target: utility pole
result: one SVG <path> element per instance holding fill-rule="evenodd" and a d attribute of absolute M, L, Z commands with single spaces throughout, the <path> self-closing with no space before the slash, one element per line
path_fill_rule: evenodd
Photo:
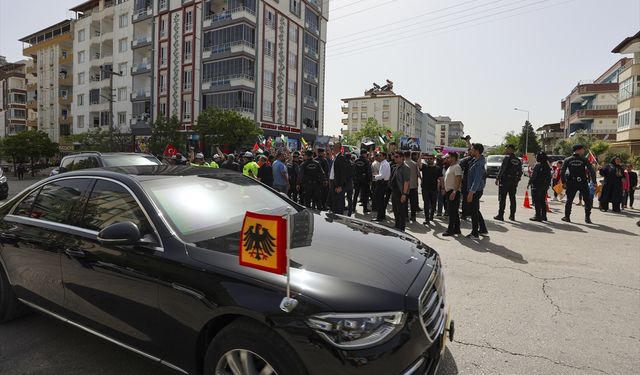
<path fill-rule="evenodd" d="M 117 73 L 113 71 L 113 67 L 112 65 L 110 71 L 106 72 L 104 66 L 100 66 L 103 75 L 109 73 L 109 96 L 107 99 L 109 102 L 109 112 L 110 116 L 109 133 L 109 138 L 110 146 L 113 147 L 113 139 L 114 123 L 113 104 L 114 100 L 113 87 L 113 75 L 122 76 L 122 73 L 120 72 Z"/>
<path fill-rule="evenodd" d="M 526 112 L 527 114 L 527 120 L 525 124 L 525 155 L 529 154 L 528 153 L 528 128 L 527 128 L 530 124 L 529 119 L 530 115 L 530 111 L 528 110 L 516 108 L 513 109 L 517 111 Z"/>

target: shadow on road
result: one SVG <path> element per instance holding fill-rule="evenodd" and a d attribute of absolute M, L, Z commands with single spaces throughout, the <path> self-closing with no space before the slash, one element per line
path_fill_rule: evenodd
<path fill-rule="evenodd" d="M 488 252 L 502 257 L 518 264 L 528 264 L 528 262 L 521 254 L 501 245 L 490 242 L 490 238 L 482 236 L 480 240 L 472 240 L 462 236 L 458 236 L 454 238 L 462 245 L 472 250 L 479 252 Z"/>

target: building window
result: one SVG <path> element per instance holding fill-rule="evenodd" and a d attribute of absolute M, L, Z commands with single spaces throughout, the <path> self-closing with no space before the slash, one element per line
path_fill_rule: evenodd
<path fill-rule="evenodd" d="M 126 112 L 118 112 L 118 125 L 120 125 L 121 126 L 126 124 Z"/>
<path fill-rule="evenodd" d="M 78 42 L 82 42 L 85 41 L 86 35 L 85 36 L 85 31 L 86 30 L 82 29 L 78 31 Z"/>
<path fill-rule="evenodd" d="M 352 117 L 353 120 L 357 120 L 358 118 L 358 114 L 357 112 L 353 112 L 351 117 Z"/>
<path fill-rule="evenodd" d="M 86 56 L 85 51 L 79 51 L 78 54 L 78 63 L 81 64 L 85 62 L 85 60 Z"/>
<path fill-rule="evenodd" d="M 191 61 L 192 57 L 192 41 L 190 40 L 186 40 L 184 43 L 184 60 L 187 61 Z"/>
<path fill-rule="evenodd" d="M 84 94 L 80 94 L 78 95 L 77 96 L 77 105 L 79 106 L 83 106 L 84 104 Z"/>
<path fill-rule="evenodd" d="M 126 52 L 128 48 L 127 38 L 123 38 L 118 41 L 118 51 L 121 53 Z"/>
<path fill-rule="evenodd" d="M 366 120 L 368 118 L 367 113 L 368 112 L 361 112 L 361 116 L 360 116 L 362 120 Z"/>
<path fill-rule="evenodd" d="M 389 106 L 389 99 L 384 99 L 383 102 L 383 106 Z"/>
<path fill-rule="evenodd" d="M 313 128 L 317 129 L 319 124 L 318 123 L 318 115 L 317 110 L 311 108 L 305 107 L 303 107 L 302 112 L 302 118 L 303 128 Z"/>
<path fill-rule="evenodd" d="M 160 0 L 159 3 L 159 9 L 166 9 L 167 7 L 167 5 L 168 1 L 166 0 Z"/>
<path fill-rule="evenodd" d="M 268 10 L 265 14 L 265 22 L 268 28 L 275 29 L 275 17 L 274 13 L 270 10 Z"/>
<path fill-rule="evenodd" d="M 167 23 L 166 18 L 162 18 L 159 23 L 160 37 L 162 38 L 166 36 L 166 27 Z"/>
<path fill-rule="evenodd" d="M 126 62 L 124 63 L 122 63 L 118 64 L 118 70 L 120 74 L 124 76 L 127 75 L 127 67 L 128 67 Z"/>
<path fill-rule="evenodd" d="M 289 28 L 289 37 L 290 41 L 294 43 L 298 43 L 298 40 L 299 30 L 297 25 L 292 23 Z"/>
<path fill-rule="evenodd" d="M 273 44 L 274 43 L 268 40 L 264 40 L 264 43 L 265 55 L 269 56 L 273 58 L 274 57 Z"/>
<path fill-rule="evenodd" d="M 128 22 L 129 18 L 128 13 L 124 13 L 119 16 L 119 28 L 124 28 L 128 26 Z"/>
<path fill-rule="evenodd" d="M 263 116 L 269 118 L 273 118 L 273 102 L 268 100 L 265 100 L 263 103 Z"/>
<path fill-rule="evenodd" d="M 193 28 L 193 16 L 192 11 L 188 11 L 185 15 L 185 32 L 191 32 Z"/>
<path fill-rule="evenodd" d="M 288 84 L 288 94 L 291 96 L 295 96 L 296 94 L 297 88 L 297 84 L 295 80 L 291 79 L 289 79 Z"/>
<path fill-rule="evenodd" d="M 382 114 L 383 119 L 388 119 L 389 117 L 389 111 L 383 111 Z"/>
<path fill-rule="evenodd" d="M 296 70 L 297 68 L 297 54 L 294 52 L 289 52 L 289 54 L 288 63 L 290 68 Z"/>
<path fill-rule="evenodd" d="M 291 12 L 299 17 L 301 9 L 300 10 L 301 5 L 300 4 L 300 0 L 291 0 L 290 3 L 290 10 Z"/>
<path fill-rule="evenodd" d="M 192 88 L 192 71 L 190 70 L 185 70 L 183 73 L 183 89 L 186 90 L 191 90 Z"/>
<path fill-rule="evenodd" d="M 83 128 L 84 126 L 84 115 L 78 115 L 77 118 L 77 127 L 79 128 Z"/>
<path fill-rule="evenodd" d="M 127 88 L 125 87 L 120 87 L 122 88 L 118 88 L 118 101 L 125 101 L 127 98 Z"/>
<path fill-rule="evenodd" d="M 191 119 L 191 105 L 190 101 L 184 100 L 183 101 L 183 120 L 187 121 Z"/>
<path fill-rule="evenodd" d="M 618 101 L 621 102 L 625 100 L 630 98 L 633 94 L 633 77 L 630 77 L 624 81 L 619 84 L 619 90 Z"/>
<path fill-rule="evenodd" d="M 84 72 L 80 72 L 79 74 L 78 72 L 78 84 L 81 85 L 85 83 L 85 74 Z"/>
<path fill-rule="evenodd" d="M 273 88 L 274 86 L 274 73 L 266 70 L 264 72 L 264 86 L 268 88 Z"/>
<path fill-rule="evenodd" d="M 166 116 L 166 103 L 162 102 L 161 102 L 159 106 L 159 114 L 162 116 Z"/>
<path fill-rule="evenodd" d="M 162 65 L 166 65 L 167 63 L 167 50 L 166 46 L 162 46 L 160 49 L 160 64 Z"/>
<path fill-rule="evenodd" d="M 165 93 L 166 89 L 166 75 L 162 74 L 159 77 L 159 89 L 160 93 Z"/>
<path fill-rule="evenodd" d="M 296 109 L 292 107 L 288 107 L 287 110 L 287 123 L 290 124 L 295 124 L 296 116 Z"/>

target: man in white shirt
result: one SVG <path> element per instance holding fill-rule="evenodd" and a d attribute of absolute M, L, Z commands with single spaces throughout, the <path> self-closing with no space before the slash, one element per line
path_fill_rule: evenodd
<path fill-rule="evenodd" d="M 376 183 L 375 196 L 377 215 L 377 217 L 371 221 L 376 221 L 380 222 L 385 220 L 386 216 L 386 206 L 384 197 L 388 187 L 389 180 L 391 176 L 391 168 L 389 163 L 387 160 L 387 156 L 386 152 L 381 152 L 376 155 L 376 159 L 379 163 L 379 173 L 373 176 Z"/>
<path fill-rule="evenodd" d="M 456 234 L 461 234 L 460 227 L 459 207 L 461 195 L 462 177 L 463 173 L 462 169 L 458 163 L 458 153 L 448 153 L 449 167 L 446 171 L 444 177 L 444 186 L 445 194 L 444 198 L 449 201 L 447 207 L 449 221 L 447 230 L 441 236 L 452 236 Z"/>

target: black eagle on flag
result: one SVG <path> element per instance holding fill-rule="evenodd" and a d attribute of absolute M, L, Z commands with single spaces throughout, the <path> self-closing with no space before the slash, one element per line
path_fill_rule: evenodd
<path fill-rule="evenodd" d="M 254 226 L 250 226 L 246 232 L 244 232 L 243 241 L 243 247 L 245 251 L 249 252 L 250 256 L 258 260 L 268 259 L 267 258 L 275 253 L 276 243 L 274 242 L 276 238 L 271 235 L 268 230 L 260 224 L 256 224 L 255 229 Z"/>

